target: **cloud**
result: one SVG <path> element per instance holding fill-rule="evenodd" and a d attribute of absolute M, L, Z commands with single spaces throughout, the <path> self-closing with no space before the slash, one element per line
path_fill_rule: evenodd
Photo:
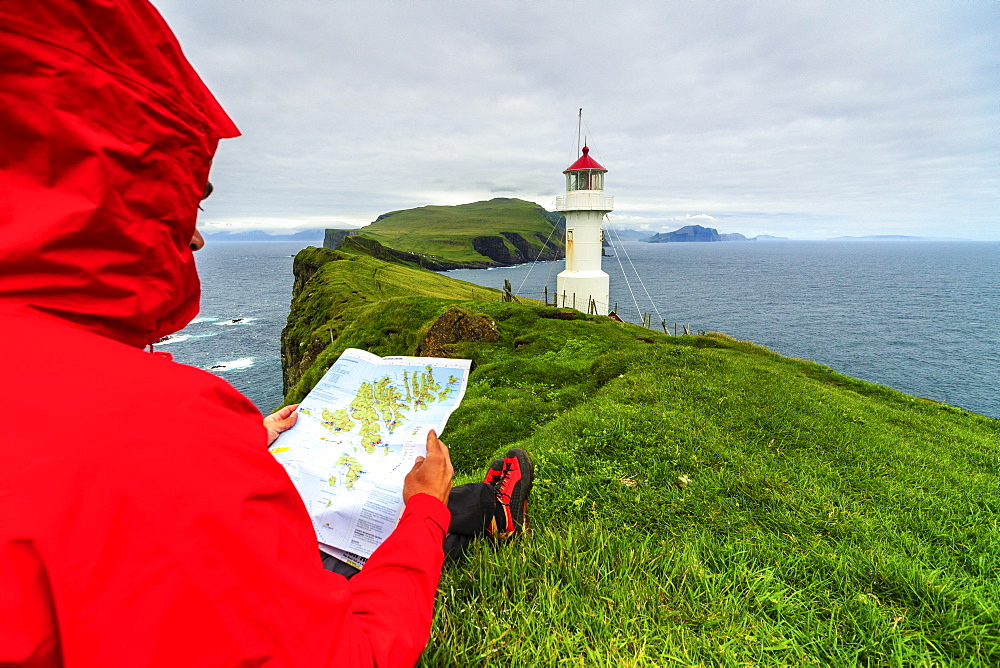
<path fill-rule="evenodd" d="M 257 216 L 255 217 L 217 218 L 202 222 L 200 226 L 204 232 L 234 232 L 254 230 L 259 230 L 271 233 L 295 232 L 316 229 L 361 227 L 372 222 L 368 220 L 349 219 L 331 216 L 293 216 L 283 217 Z"/>
<path fill-rule="evenodd" d="M 952 229 L 954 219 L 983 238 L 1000 238 L 997 215 L 1000 88 L 995 85 L 1000 4 L 951 2 L 869 3 L 856 2 L 680 3 L 645 2 L 421 3 L 245 2 L 234 12 L 231 0 L 153 0 L 176 31 L 190 58 L 245 134 L 221 145 L 212 180 L 219 188 L 205 219 L 318 216 L 370 221 L 385 211 L 466 197 L 468 202 L 503 194 L 548 204 L 563 187 L 562 170 L 577 157 L 576 109 L 585 108 L 583 130 L 596 158 L 609 169 L 607 185 L 622 214 L 652 221 L 673 219 L 697 210 L 733 225 L 766 225 L 778 234 L 808 233 L 818 219 L 845 229 L 901 229 L 920 234 Z"/>

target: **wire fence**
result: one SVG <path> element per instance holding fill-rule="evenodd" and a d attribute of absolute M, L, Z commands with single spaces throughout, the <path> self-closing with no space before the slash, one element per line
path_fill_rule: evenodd
<path fill-rule="evenodd" d="M 505 286 L 499 294 L 492 287 L 478 290 L 472 287 L 471 296 L 474 300 L 501 302 L 521 302 L 523 298 L 541 302 L 552 308 L 573 308 L 589 315 L 606 315 L 621 322 L 634 324 L 672 336 L 689 335 L 704 335 L 706 330 L 694 330 L 689 323 L 670 322 L 656 314 L 640 311 L 632 304 L 617 302 L 610 304 L 608 313 L 601 313 L 592 299 L 590 304 L 585 303 L 585 298 L 576 299 L 575 295 L 560 295 L 544 286 L 542 290 L 513 290 L 509 280 L 504 280 Z"/>

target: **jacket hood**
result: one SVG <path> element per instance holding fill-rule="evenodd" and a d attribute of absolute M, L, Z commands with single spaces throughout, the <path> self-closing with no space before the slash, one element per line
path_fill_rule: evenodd
<path fill-rule="evenodd" d="M 33 0 L 0 3 L 0 204 L 0 308 L 33 309 L 67 320 L 130 345 L 143 346 L 185 326 L 197 313 L 200 288 L 189 243 L 195 230 L 198 206 L 219 139 L 239 135 L 238 130 L 187 61 L 169 27 L 147 0 Z"/>

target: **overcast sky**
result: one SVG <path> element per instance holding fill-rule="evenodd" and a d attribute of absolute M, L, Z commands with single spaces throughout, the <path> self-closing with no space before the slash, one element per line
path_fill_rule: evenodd
<path fill-rule="evenodd" d="M 221 144 L 212 174 L 216 192 L 205 204 L 204 229 L 294 229 L 367 224 L 386 211 L 430 204 L 457 204 L 501 196 L 528 199 L 550 209 L 565 185 L 561 172 L 577 157 L 577 109 L 584 108 L 584 130 L 593 155 L 609 170 L 605 189 L 617 199 L 611 221 L 621 228 L 670 230 L 691 222 L 750 236 L 768 234 L 805 239 L 881 233 L 1000 240 L 1000 3 L 994 1 L 894 2 L 723 1 L 643 2 L 519 1 L 153 0 L 175 31 L 188 57 L 244 133 Z"/>

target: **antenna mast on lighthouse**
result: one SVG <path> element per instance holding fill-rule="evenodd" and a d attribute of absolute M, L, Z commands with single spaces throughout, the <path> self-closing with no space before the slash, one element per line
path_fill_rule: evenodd
<path fill-rule="evenodd" d="M 582 108 L 579 108 L 578 117 L 578 139 L 576 152 L 578 156 L 580 153 L 580 141 L 582 126 Z"/>
<path fill-rule="evenodd" d="M 613 210 L 613 197 L 604 193 L 604 174 L 609 171 L 589 156 L 589 146 L 583 145 L 581 156 L 565 170 L 567 193 L 556 198 L 556 210 L 564 213 L 566 220 L 566 252 L 565 269 L 557 277 L 557 305 L 571 307 L 587 313 L 606 315 L 609 311 L 609 276 L 601 268 L 603 251 L 602 244 L 603 239 L 602 222 L 605 215 Z M 578 118 L 582 121 L 582 107 Z"/>

